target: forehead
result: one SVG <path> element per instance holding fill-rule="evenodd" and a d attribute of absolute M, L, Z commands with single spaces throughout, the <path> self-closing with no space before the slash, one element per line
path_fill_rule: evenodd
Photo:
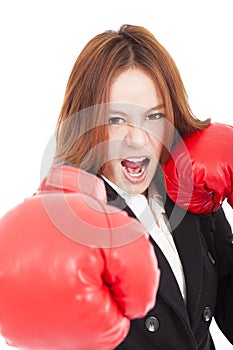
<path fill-rule="evenodd" d="M 130 68 L 118 75 L 113 81 L 110 87 L 110 103 L 123 103 L 131 105 L 138 105 L 144 108 L 149 109 L 156 105 L 164 103 L 163 102 L 162 96 L 158 87 L 154 81 L 145 73 L 143 71 L 136 68 Z"/>

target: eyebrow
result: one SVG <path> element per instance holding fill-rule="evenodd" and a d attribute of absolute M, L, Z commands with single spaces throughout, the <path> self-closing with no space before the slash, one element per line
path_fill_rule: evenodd
<path fill-rule="evenodd" d="M 158 104 L 157 106 L 151 108 L 146 111 L 145 110 L 145 114 L 147 114 L 151 113 L 156 110 L 164 109 L 165 107 L 164 103 L 160 103 L 162 104 Z M 127 113 L 121 110 L 110 109 L 110 111 L 109 109 L 110 114 L 115 114 L 123 116 L 127 116 Z"/>
<path fill-rule="evenodd" d="M 127 116 L 127 113 L 124 112 L 119 110 L 114 110 L 110 109 L 109 112 L 111 114 L 115 114 L 125 116 Z"/>
<path fill-rule="evenodd" d="M 164 103 L 160 103 L 162 104 L 158 104 L 157 106 L 153 107 L 146 111 L 146 114 L 150 113 L 156 110 L 163 109 L 165 109 L 165 107 Z"/>

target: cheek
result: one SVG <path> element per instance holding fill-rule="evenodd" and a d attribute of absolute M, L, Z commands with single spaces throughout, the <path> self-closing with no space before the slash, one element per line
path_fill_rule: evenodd
<path fill-rule="evenodd" d="M 111 124 L 110 126 L 109 124 L 108 131 L 109 139 L 120 139 L 124 138 L 126 133 L 127 133 L 127 125 L 125 124 Z"/>
<path fill-rule="evenodd" d="M 118 137 L 114 138 L 113 137 L 109 137 L 109 139 L 106 143 L 107 149 L 107 161 L 113 161 L 122 157 L 124 146 L 123 139 Z"/>
<path fill-rule="evenodd" d="M 150 151 L 153 157 L 157 160 L 160 158 L 163 147 L 163 143 L 162 140 L 160 140 L 154 137 L 153 136 L 150 140 Z"/>
<path fill-rule="evenodd" d="M 106 163 L 105 164 L 102 169 L 101 173 L 114 183 L 117 183 L 117 179 L 119 178 L 120 174 L 120 167 L 118 162 L 113 160 Z"/>

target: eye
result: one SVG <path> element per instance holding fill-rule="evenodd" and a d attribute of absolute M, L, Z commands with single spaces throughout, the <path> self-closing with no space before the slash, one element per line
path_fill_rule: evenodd
<path fill-rule="evenodd" d="M 154 113 L 147 115 L 145 119 L 148 120 L 157 120 L 165 117 L 165 115 L 161 113 Z"/>
<path fill-rule="evenodd" d="M 119 117 L 111 117 L 108 119 L 108 123 L 111 124 L 124 124 L 125 122 L 125 120 L 123 118 Z"/>

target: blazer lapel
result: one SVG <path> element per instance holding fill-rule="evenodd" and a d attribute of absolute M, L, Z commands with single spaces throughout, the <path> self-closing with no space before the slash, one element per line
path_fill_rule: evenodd
<path fill-rule="evenodd" d="M 107 195 L 107 200 L 108 204 L 114 206 L 127 212 L 127 214 L 131 217 L 137 218 L 136 217 L 132 211 L 127 205 L 125 201 L 106 181 L 104 181 L 105 186 Z"/>
<path fill-rule="evenodd" d="M 156 244 L 151 237 L 151 241 L 154 247 L 158 262 L 158 264 L 161 270 L 159 289 L 159 292 L 161 296 L 165 301 L 167 303 L 172 307 L 179 316 L 186 324 L 190 325 L 190 322 L 188 314 L 185 303 L 182 296 L 178 285 L 174 275 L 169 264 L 164 255 L 157 244 Z"/>
<path fill-rule="evenodd" d="M 154 247 L 157 258 L 161 271 L 160 281 L 159 288 L 159 292 L 161 296 L 176 312 L 186 323 L 190 324 L 189 318 L 186 307 L 178 286 L 177 282 L 168 262 L 159 247 L 154 240 L 150 236 L 150 240 Z M 114 190 L 111 187 L 106 181 L 105 184 L 107 194 L 107 198 L 108 204 L 115 206 L 127 212 L 129 216 L 136 218 L 135 214 L 131 210 L 127 205 L 124 199 Z"/>
<path fill-rule="evenodd" d="M 174 240 L 183 266 L 185 276 L 187 296 L 187 309 L 192 327 L 195 327 L 195 322 L 200 311 L 199 312 L 198 304 L 199 306 L 203 280 L 203 264 L 201 250 L 200 234 L 197 233 L 200 232 L 199 221 L 198 217 L 190 212 L 186 212 L 182 209 L 174 204 L 168 197 L 165 206 L 169 218 L 169 222 L 171 226 Z"/>

